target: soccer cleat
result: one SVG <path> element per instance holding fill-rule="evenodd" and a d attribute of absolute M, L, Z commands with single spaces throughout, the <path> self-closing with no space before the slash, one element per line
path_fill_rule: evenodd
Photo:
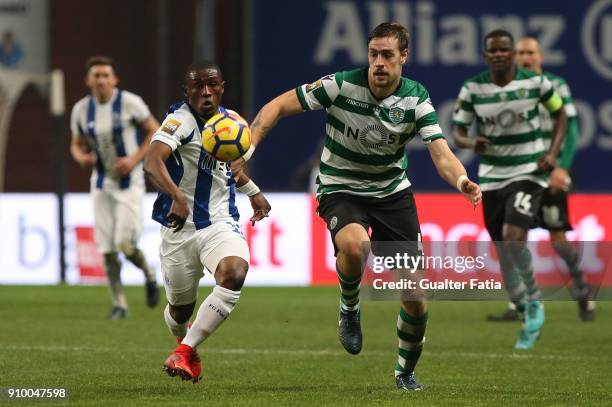
<path fill-rule="evenodd" d="M 198 381 L 201 377 L 201 372 L 202 368 L 201 364 L 201 360 L 196 348 L 192 348 L 190 352 L 191 367 L 193 372 L 194 376 L 199 378 Z M 181 345 L 184 338 L 178 337 L 177 335 L 176 339 L 178 344 Z M 189 330 L 192 325 L 191 321 L 188 325 Z"/>
<path fill-rule="evenodd" d="M 595 301 L 593 301 L 594 296 L 593 287 L 587 285 L 581 291 L 575 290 L 574 295 L 577 301 L 579 309 L 579 316 L 582 322 L 587 322 L 594 321 L 595 317 Z"/>
<path fill-rule="evenodd" d="M 339 338 L 342 345 L 348 353 L 356 355 L 361 352 L 362 346 L 362 335 L 360 323 L 360 310 L 350 311 L 342 311 L 341 309 L 339 319 Z"/>
<path fill-rule="evenodd" d="M 193 373 L 195 377 L 200 377 L 202 368 L 201 364 L 201 360 L 196 348 L 192 348 L 190 354 L 191 366 Z M 183 338 L 177 337 L 176 336 L 177 342 L 180 345 L 182 342 Z M 189 327 L 191 327 L 191 323 L 190 322 Z"/>
<path fill-rule="evenodd" d="M 127 309 L 120 307 L 116 306 L 112 308 L 111 313 L 109 316 L 110 321 L 111 320 L 116 320 L 125 319 L 127 316 Z"/>
<path fill-rule="evenodd" d="M 159 302 L 159 290 L 155 281 L 147 281 L 145 284 L 146 298 L 147 306 L 151 308 L 154 308 Z"/>
<path fill-rule="evenodd" d="M 491 322 L 508 322 L 521 321 L 522 317 L 519 312 L 514 309 L 507 308 L 503 313 L 497 314 L 489 314 L 486 319 Z"/>
<path fill-rule="evenodd" d="M 525 307 L 525 321 L 523 327 L 525 331 L 531 334 L 541 329 L 544 323 L 545 319 L 544 308 L 542 302 L 537 300 L 530 300 Z"/>
<path fill-rule="evenodd" d="M 193 381 L 194 384 L 200 380 L 201 364 L 198 355 L 196 363 L 200 365 L 194 366 L 191 357 L 193 349 L 189 352 L 179 351 L 180 346 L 164 361 L 163 370 L 171 377 L 179 376 L 183 381 Z"/>
<path fill-rule="evenodd" d="M 525 321 L 518 340 L 515 345 L 515 349 L 526 350 L 532 349 L 539 338 L 541 334 L 540 330 L 544 324 L 545 316 L 542 302 L 537 300 L 530 300 L 525 307 Z"/>
<path fill-rule="evenodd" d="M 596 309 L 595 301 L 588 300 L 582 301 L 584 300 L 578 300 L 579 308 L 579 316 L 582 322 L 590 322 L 595 320 L 595 307 Z"/>
<path fill-rule="evenodd" d="M 202 366 L 200 357 L 197 351 L 197 349 L 193 348 L 192 349 L 190 353 L 191 365 L 191 366 L 194 377 L 197 378 L 194 382 L 195 383 L 201 379 L 201 376 Z"/>
<path fill-rule="evenodd" d="M 410 373 L 404 373 L 399 375 L 395 377 L 396 381 L 397 388 L 404 391 L 418 391 L 423 390 L 424 386 L 416 382 L 416 379 L 413 371 Z"/>
<path fill-rule="evenodd" d="M 518 350 L 528 350 L 534 348 L 535 342 L 539 339 L 541 335 L 540 331 L 529 332 L 524 329 L 521 330 L 519 338 L 515 344 L 514 348 Z"/>

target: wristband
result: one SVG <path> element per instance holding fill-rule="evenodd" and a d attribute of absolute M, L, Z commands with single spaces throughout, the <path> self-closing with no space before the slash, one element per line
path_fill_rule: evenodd
<path fill-rule="evenodd" d="M 251 157 L 255 149 L 255 147 L 251 144 L 249 148 L 246 152 L 242 157 L 245 161 L 245 162 L 249 160 Z"/>
<path fill-rule="evenodd" d="M 463 183 L 465 180 L 469 180 L 469 178 L 464 174 L 463 174 L 459 176 L 456 183 L 456 187 L 459 191 L 459 192 L 463 193 L 462 188 Z"/>
<path fill-rule="evenodd" d="M 247 183 L 241 186 L 237 187 L 238 191 L 250 197 L 251 197 L 261 192 L 258 186 L 251 180 L 250 179 Z"/>

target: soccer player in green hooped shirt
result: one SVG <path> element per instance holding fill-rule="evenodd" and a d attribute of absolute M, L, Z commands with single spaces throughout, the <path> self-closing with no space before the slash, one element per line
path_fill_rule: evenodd
<path fill-rule="evenodd" d="M 489 69 L 466 80 L 460 92 L 453 118 L 453 136 L 458 147 L 472 149 L 480 155 L 479 181 L 483 191 L 483 210 L 486 227 L 496 245 L 505 287 L 518 311 L 524 314 L 524 324 L 519 338 L 515 345 L 515 349 L 532 349 L 539 336 L 545 319 L 541 293 L 535 281 L 531 255 L 526 245 L 528 229 L 535 225 L 544 190 L 548 185 L 548 171 L 554 168 L 565 133 L 567 118 L 561 98 L 555 91 L 551 82 L 543 75 L 517 68 L 514 63 L 515 52 L 512 34 L 503 30 L 494 30 L 486 35 L 484 41 L 484 56 Z M 549 111 L 555 120 L 550 146 L 546 148 L 542 136 L 538 110 L 539 103 Z M 468 127 L 477 120 L 478 133 L 476 137 L 468 137 Z"/>
<path fill-rule="evenodd" d="M 481 201 L 480 187 L 468 179 L 464 167 L 450 150 L 438 124 L 437 116 L 425 87 L 418 82 L 402 77 L 402 67 L 408 61 L 409 39 L 406 29 L 399 24 L 386 22 L 379 25 L 370 33 L 368 40 L 368 68 L 335 73 L 283 93 L 264 106 L 250 125 L 255 147 L 281 118 L 305 111 L 326 109 L 326 137 L 317 179 L 318 214 L 326 221 L 335 248 L 337 273 L 341 290 L 339 332 L 340 342 L 349 353 L 358 354 L 362 347 L 359 304 L 359 293 L 364 261 L 364 244 L 377 254 L 377 242 L 389 241 L 404 242 L 420 242 L 420 230 L 415 203 L 405 171 L 407 163 L 404 152 L 405 144 L 416 135 L 426 144 L 440 176 L 461 191 L 469 202 L 475 205 Z M 400 390 L 419 390 L 423 387 L 414 378 L 414 369 L 422 350 L 427 319 L 427 308 L 424 300 L 402 301 L 397 321 L 398 359 L 395 369 L 396 385 Z M 238 171 L 244 163 L 243 158 L 232 165 Z M 252 149 L 244 158 L 249 159 Z M 372 236 L 367 234 L 371 226 Z"/>
<path fill-rule="evenodd" d="M 517 42 L 515 61 L 519 67 L 533 71 L 546 77 L 552 82 L 554 88 L 562 98 L 568 121 L 564 144 L 558 160 L 557 165 L 550 175 L 548 188 L 545 190 L 538 218 L 540 226 L 549 230 L 554 249 L 564 259 L 574 283 L 574 296 L 578 302 L 579 316 L 582 321 L 593 321 L 595 316 L 595 303 L 591 299 L 593 295 L 592 288 L 586 284 L 583 273 L 579 267 L 579 257 L 574 246 L 567 242 L 565 232 L 572 229 L 569 221 L 568 208 L 568 192 L 571 181 L 569 173 L 576 150 L 579 133 L 578 117 L 569 86 L 564 79 L 542 69 L 543 57 L 538 40 L 532 37 L 524 37 Z M 545 144 L 550 142 L 552 127 L 552 121 L 546 109 L 539 109 L 542 133 Z M 510 303 L 509 308 L 503 313 L 499 315 L 489 315 L 489 321 L 514 321 L 520 319 L 514 304 Z"/>

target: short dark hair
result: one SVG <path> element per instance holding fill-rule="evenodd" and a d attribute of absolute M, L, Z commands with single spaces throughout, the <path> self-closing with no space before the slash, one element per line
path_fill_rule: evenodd
<path fill-rule="evenodd" d="M 508 37 L 511 41 L 512 45 L 514 45 L 514 39 L 511 33 L 505 30 L 501 29 L 497 29 L 492 31 L 485 35 L 484 40 L 484 46 L 486 50 L 487 41 L 488 39 L 493 38 L 504 37 Z"/>
<path fill-rule="evenodd" d="M 205 69 L 216 69 L 219 73 L 221 78 L 223 78 L 223 75 L 219 65 L 214 62 L 204 60 L 206 61 L 199 61 L 191 63 L 187 68 L 185 72 L 184 79 L 186 83 L 190 78 L 190 73 Z"/>
<path fill-rule="evenodd" d="M 404 26 L 396 22 L 383 22 L 374 28 L 370 33 L 368 37 L 368 44 L 375 38 L 389 37 L 393 37 L 398 39 L 399 47 L 400 51 L 402 51 L 409 48 L 410 37 L 408 32 Z"/>
<path fill-rule="evenodd" d="M 112 58 L 105 56 L 97 55 L 99 56 L 93 56 L 87 59 L 85 66 L 86 70 L 86 73 L 89 73 L 89 70 L 94 66 L 100 65 L 104 65 L 111 66 L 116 75 L 116 68 L 112 59 Z"/>

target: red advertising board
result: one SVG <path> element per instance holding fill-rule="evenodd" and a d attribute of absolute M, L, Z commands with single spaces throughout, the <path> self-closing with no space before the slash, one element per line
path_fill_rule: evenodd
<path fill-rule="evenodd" d="M 424 242 L 457 242 L 476 241 L 485 242 L 491 240 L 484 226 L 481 205 L 474 209 L 460 194 L 415 194 Z M 578 194 L 570 196 L 570 219 L 575 229 L 567 233 L 568 240 L 578 242 L 599 242 L 612 241 L 612 195 L 596 194 Z M 333 265 L 333 248 L 329 242 L 329 234 L 323 221 L 317 216 L 315 211 L 317 204 L 313 198 L 312 205 L 312 285 L 336 285 L 337 280 Z M 538 282 L 543 285 L 562 285 L 567 281 L 567 276 L 559 259 L 550 247 L 548 232 L 542 229 L 530 230 L 529 240 L 539 242 L 533 254 Z M 590 282 L 612 286 L 612 272 L 606 272 L 610 267 L 610 243 L 597 244 L 581 243 L 585 251 L 585 272 Z M 499 273 L 493 265 L 492 270 L 497 273 L 492 277 L 499 281 Z M 592 248 L 593 254 L 587 251 Z M 444 278 L 443 274 L 437 277 Z"/>

